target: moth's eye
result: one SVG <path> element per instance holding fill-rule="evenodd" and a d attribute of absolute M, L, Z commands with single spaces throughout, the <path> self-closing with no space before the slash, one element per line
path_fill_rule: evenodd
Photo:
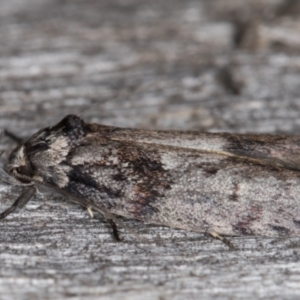
<path fill-rule="evenodd" d="M 30 171 L 29 169 L 28 171 L 28 168 L 24 166 L 21 166 L 16 168 L 16 172 L 21 175 L 25 175 L 26 176 L 31 177 L 32 175 Z"/>

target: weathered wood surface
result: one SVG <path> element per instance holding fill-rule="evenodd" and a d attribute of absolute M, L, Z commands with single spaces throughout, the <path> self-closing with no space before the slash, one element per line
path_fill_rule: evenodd
<path fill-rule="evenodd" d="M 40 128 L 58 121 L 67 113 L 75 113 L 90 121 L 119 126 L 159 129 L 183 129 L 241 132 L 259 132 L 300 134 L 300 7 L 297 1 L 271 0 L 162 1 L 130 0 L 109 1 L 1 0 L 0 6 L 0 128 L 6 128 L 23 137 L 27 137 Z M 65 202 L 64 198 L 49 191 L 42 192 L 24 208 L 0 222 L 0 299 L 250 299 L 298 299 L 300 294 L 300 238 L 275 239 L 257 238 L 230 238 L 239 250 L 231 251 L 220 242 L 198 234 L 127 221 L 148 243 L 141 242 L 124 229 L 120 229 L 123 241 L 119 243 L 113 241 L 110 228 L 97 215 L 94 220 L 80 207 Z M 1 211 L 9 206 L 22 189 L 0 183 Z M 8 153 L 16 145 L 6 137 L 1 138 L 0 150 L 6 150 L 0 161 L 4 164 Z"/>

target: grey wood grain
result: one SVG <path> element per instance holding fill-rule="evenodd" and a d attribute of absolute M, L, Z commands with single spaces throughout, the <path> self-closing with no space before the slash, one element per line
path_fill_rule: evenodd
<path fill-rule="evenodd" d="M 110 125 L 154 129 L 163 129 L 300 134 L 300 76 L 299 7 L 292 1 L 237 1 L 233 0 L 199 1 L 147 1 L 143 0 L 117 1 L 2 0 L 0 12 L 0 128 L 5 128 L 25 138 L 44 126 L 55 123 L 68 113 L 78 114 L 86 120 Z M 41 190 L 39 195 L 23 209 L 0 222 L 0 299 L 259 299 L 298 299 L 300 294 L 300 238 L 272 239 L 250 237 L 230 239 L 238 248 L 233 252 L 220 242 L 202 235 L 130 221 L 124 221 L 148 242 L 140 241 L 131 233 L 121 228 L 122 243 L 113 240 L 109 226 L 97 215 L 92 220 L 86 211 L 48 190 Z M 9 206 L 22 190 L 0 183 L 1 211 Z M 0 150 L 5 150 L 0 162 L 4 165 L 10 150 L 17 145 L 6 137 L 1 138 Z"/>

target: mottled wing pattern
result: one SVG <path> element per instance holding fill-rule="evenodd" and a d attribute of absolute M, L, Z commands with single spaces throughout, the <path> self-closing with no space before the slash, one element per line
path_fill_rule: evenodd
<path fill-rule="evenodd" d="M 68 116 L 58 124 L 40 131 L 12 153 L 9 166 L 11 170 L 18 168 L 32 178 L 34 182 L 47 185 L 71 197 L 84 206 L 149 223 L 160 224 L 200 232 L 215 232 L 228 235 L 260 235 L 265 236 L 300 235 L 299 199 L 300 191 L 300 173 L 289 170 L 298 168 L 295 150 L 290 146 L 291 142 L 298 146 L 298 137 L 289 137 L 284 140 L 282 137 L 209 134 L 147 131 L 123 129 L 94 124 L 87 124 L 77 116 Z"/>

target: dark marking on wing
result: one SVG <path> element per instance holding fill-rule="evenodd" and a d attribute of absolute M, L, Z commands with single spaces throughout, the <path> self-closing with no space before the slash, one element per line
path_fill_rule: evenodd
<path fill-rule="evenodd" d="M 282 226 L 270 225 L 270 227 L 280 235 L 288 235 L 290 232 L 291 231 L 287 228 Z"/>
<path fill-rule="evenodd" d="M 146 215 L 148 216 L 158 211 L 153 205 L 153 204 L 164 196 L 165 191 L 171 188 L 171 176 L 168 171 L 164 169 L 160 155 L 154 149 L 149 152 L 149 146 L 144 146 L 132 145 L 132 143 L 119 143 L 118 152 L 118 157 L 121 162 L 128 164 L 127 170 L 129 171 L 130 177 L 133 184 L 133 198 L 129 199 L 132 213 L 138 218 Z M 120 175 L 118 174 L 117 179 L 120 179 Z M 121 179 L 123 179 L 122 175 Z"/>
<path fill-rule="evenodd" d="M 81 170 L 82 166 L 79 165 L 78 167 L 71 169 L 68 173 L 68 175 L 69 181 L 73 182 L 82 183 L 82 184 L 90 186 L 97 189 L 99 186 L 95 179 L 91 176 Z"/>
<path fill-rule="evenodd" d="M 238 202 L 238 196 L 237 192 L 238 194 L 239 185 L 236 183 L 234 183 L 232 195 L 229 195 L 229 198 L 231 201 Z"/>
<path fill-rule="evenodd" d="M 120 172 L 120 173 L 113 175 L 112 174 L 112 179 L 116 181 L 126 181 L 126 176 Z"/>
<path fill-rule="evenodd" d="M 296 226 L 300 228 L 300 220 L 295 220 L 294 218 L 293 222 Z"/>
<path fill-rule="evenodd" d="M 254 235 L 254 234 L 251 228 L 249 228 L 249 224 L 246 222 L 239 222 L 233 226 L 234 231 L 238 233 L 238 234 L 245 235 L 250 235 L 248 236 Z"/>
<path fill-rule="evenodd" d="M 27 153 L 30 153 L 30 156 L 32 156 L 39 152 L 46 151 L 50 148 L 49 147 L 45 142 L 40 142 L 36 144 L 30 143 L 25 143 L 25 148 Z"/>
<path fill-rule="evenodd" d="M 245 159 L 258 161 L 262 164 L 294 170 L 300 171 L 300 160 L 299 156 L 300 148 L 300 141 L 299 137 L 295 136 L 259 135 L 237 135 L 225 134 L 228 143 L 224 150 L 237 156 Z"/>

